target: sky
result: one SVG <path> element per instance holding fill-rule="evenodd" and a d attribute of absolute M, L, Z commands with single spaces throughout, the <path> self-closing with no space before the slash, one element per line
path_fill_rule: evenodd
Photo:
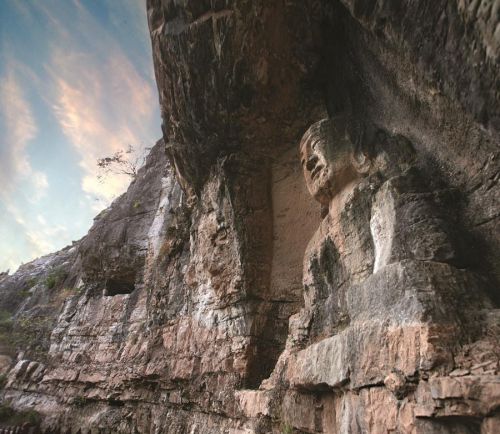
<path fill-rule="evenodd" d="M 132 145 L 140 153 L 143 148 L 152 146 L 161 135 L 161 124 L 144 0 L 0 0 L 0 270 L 14 272 L 20 264 L 57 250 L 84 236 L 90 228 L 95 215 L 125 190 L 130 181 L 129 177 L 114 175 L 99 182 L 97 160 Z"/>

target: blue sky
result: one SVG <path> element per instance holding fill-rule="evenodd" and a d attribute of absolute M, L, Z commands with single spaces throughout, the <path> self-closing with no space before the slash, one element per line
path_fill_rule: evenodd
<path fill-rule="evenodd" d="M 61 248 L 86 234 L 95 215 L 127 188 L 130 178 L 114 175 L 99 183 L 96 160 L 134 144 L 139 153 L 142 147 L 150 147 L 161 135 L 158 99 L 154 76 L 144 0 L 0 0 L 0 272 L 10 269 L 11 273 L 22 263 Z"/>

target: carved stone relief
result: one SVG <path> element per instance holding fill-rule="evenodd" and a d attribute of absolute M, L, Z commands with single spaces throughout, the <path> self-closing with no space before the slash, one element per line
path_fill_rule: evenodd
<path fill-rule="evenodd" d="M 488 350 L 495 343 L 478 338 L 490 320 L 480 320 L 472 313 L 493 307 L 484 292 L 483 278 L 462 267 L 459 248 L 454 244 L 458 231 L 452 215 L 453 191 L 445 188 L 437 189 L 429 186 L 412 145 L 406 138 L 367 126 L 358 120 L 344 116 L 317 122 L 310 127 L 300 142 L 300 159 L 308 191 L 323 206 L 323 219 L 305 250 L 303 274 L 304 307 L 290 318 L 287 344 L 270 378 L 263 382 L 259 391 L 238 393 L 240 406 L 248 416 L 269 415 L 306 432 L 344 433 L 381 432 L 391 424 L 397 433 L 470 432 L 467 417 L 473 396 L 465 392 L 453 399 L 435 399 L 432 390 L 437 380 L 442 396 L 452 394 L 450 381 L 462 390 L 482 389 L 475 413 L 488 416 L 488 400 L 500 381 L 497 375 L 467 375 L 457 379 L 455 373 L 472 364 L 472 355 L 463 356 L 464 346 L 471 345 L 487 349 L 483 352 L 485 363 L 496 366 L 498 361 L 494 353 Z M 393 416 L 393 422 L 377 420 L 380 409 L 374 402 L 384 406 L 384 414 Z M 459 418 L 452 424 L 440 426 L 440 418 L 447 416 Z"/>

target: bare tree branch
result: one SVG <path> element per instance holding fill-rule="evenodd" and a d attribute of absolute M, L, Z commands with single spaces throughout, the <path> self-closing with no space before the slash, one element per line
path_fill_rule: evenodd
<path fill-rule="evenodd" d="M 114 174 L 115 175 L 126 175 L 133 179 L 137 178 L 137 173 L 139 169 L 144 163 L 151 148 L 149 147 L 144 148 L 142 152 L 138 154 L 135 154 L 135 148 L 130 144 L 127 149 L 116 151 L 113 155 L 97 159 L 97 164 L 99 171 L 97 177 L 100 182 L 104 182 L 107 176 Z"/>

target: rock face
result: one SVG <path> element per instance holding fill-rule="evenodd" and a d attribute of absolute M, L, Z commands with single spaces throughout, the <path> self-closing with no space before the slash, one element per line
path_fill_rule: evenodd
<path fill-rule="evenodd" d="M 17 411 L 36 410 L 42 418 L 41 428 L 47 432 L 238 433 L 497 433 L 500 429 L 500 389 L 498 342 L 500 335 L 499 127 L 499 3 L 494 1 L 435 1 L 291 0 L 284 2 L 257 0 L 147 0 L 154 63 L 162 110 L 164 138 L 154 148 L 129 190 L 98 217 L 88 235 L 69 248 L 26 265 L 12 276 L 0 276 L 0 301 L 3 312 L 0 370 L 6 374 L 2 402 Z"/>

